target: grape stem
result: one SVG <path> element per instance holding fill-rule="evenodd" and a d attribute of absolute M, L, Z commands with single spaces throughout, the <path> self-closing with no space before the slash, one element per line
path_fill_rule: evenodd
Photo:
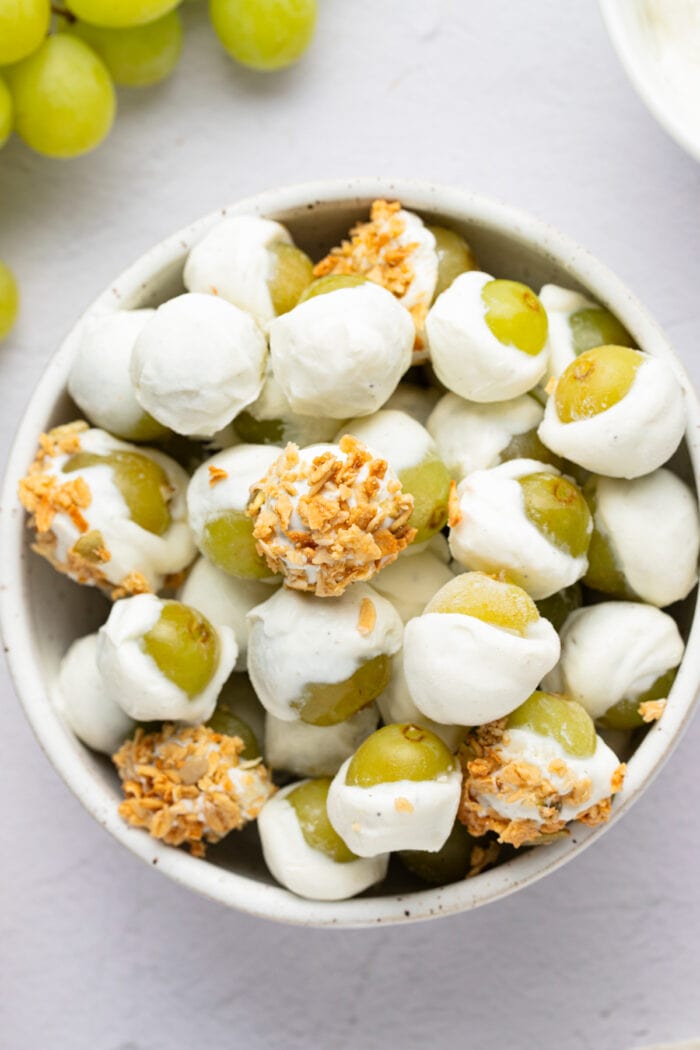
<path fill-rule="evenodd" d="M 74 24 L 78 19 L 72 12 L 55 4 L 51 4 L 51 9 L 52 13 L 67 20 L 70 24 Z"/>

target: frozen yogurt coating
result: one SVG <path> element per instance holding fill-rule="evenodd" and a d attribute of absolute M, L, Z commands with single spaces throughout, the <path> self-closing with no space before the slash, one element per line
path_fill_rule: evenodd
<path fill-rule="evenodd" d="M 241 440 L 246 442 L 282 445 L 292 442 L 302 446 L 331 441 L 338 430 L 338 420 L 319 416 L 301 415 L 293 411 L 268 361 L 264 384 L 258 398 L 238 414 L 234 422 L 234 429 Z"/>
<path fill-rule="evenodd" d="M 431 549 L 428 548 L 408 557 L 401 557 L 373 577 L 372 586 L 378 593 L 391 602 L 405 623 L 414 617 L 419 616 L 428 602 L 442 586 L 450 581 L 454 574 L 442 558 Z"/>
<path fill-rule="evenodd" d="M 380 718 L 375 704 L 370 704 L 351 717 L 334 725 L 326 726 L 310 725 L 300 720 L 292 722 L 280 719 L 267 712 L 265 719 L 265 743 L 264 750 L 267 762 L 271 769 L 280 769 L 297 776 L 308 777 L 333 776 L 346 759 L 350 757 L 366 737 L 376 730 Z"/>
<path fill-rule="evenodd" d="M 62 659 L 53 698 L 55 708 L 80 740 L 94 750 L 111 755 L 134 730 L 134 722 L 109 695 L 97 667 L 98 634 L 94 633 L 75 641 Z"/>

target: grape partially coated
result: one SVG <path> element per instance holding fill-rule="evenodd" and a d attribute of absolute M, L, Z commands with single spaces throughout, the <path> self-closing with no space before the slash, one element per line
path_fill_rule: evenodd
<path fill-rule="evenodd" d="M 70 11 L 80 19 L 97 26 L 122 28 L 141 25 L 154 21 L 178 6 L 179 0 L 70 0 Z"/>
<path fill-rule="evenodd" d="M 67 460 L 63 468 L 64 473 L 76 472 L 86 468 L 104 465 L 112 468 L 114 481 L 128 507 L 131 518 L 137 525 L 156 535 L 161 535 L 170 527 L 171 519 L 167 501 L 171 490 L 167 475 L 162 467 L 151 459 L 139 453 L 116 451 L 105 455 L 79 451 Z"/>
<path fill-rule="evenodd" d="M 210 561 L 223 571 L 231 575 L 247 579 L 263 579 L 271 576 L 271 572 L 265 560 L 257 553 L 253 536 L 253 521 L 243 512 L 228 510 L 207 521 L 200 542 L 201 550 Z"/>
<path fill-rule="evenodd" d="M 4 339 L 9 333 L 13 327 L 19 310 L 19 295 L 16 282 L 13 273 L 4 262 L 0 261 L 0 340 Z"/>
<path fill-rule="evenodd" d="M 578 582 L 544 599 L 538 600 L 536 604 L 540 615 L 549 621 L 558 632 L 560 630 L 570 613 L 581 607 L 583 603 L 582 591 Z"/>
<path fill-rule="evenodd" d="M 450 475 L 443 462 L 433 455 L 416 466 L 408 468 L 399 474 L 399 479 L 405 492 L 414 497 L 414 509 L 408 524 L 417 530 L 413 543 L 420 543 L 426 541 L 443 527 L 447 520 L 450 489 Z"/>
<path fill-rule="evenodd" d="M 639 704 L 668 697 L 677 673 L 677 669 L 671 669 L 660 675 L 648 689 L 633 700 L 628 698 L 624 698 L 610 708 L 599 721 L 602 726 L 613 729 L 632 729 L 643 725 L 644 721 L 639 711 Z"/>
<path fill-rule="evenodd" d="M 537 472 L 517 479 L 523 494 L 525 511 L 528 518 L 547 539 L 561 549 L 575 557 L 585 554 L 589 546 L 591 530 L 591 515 L 583 494 L 576 484 L 564 477 L 541 472 Z"/>
<path fill-rule="evenodd" d="M 15 129 L 25 143 L 38 152 L 53 157 L 72 157 L 85 153 L 97 146 L 109 132 L 113 122 L 116 106 L 114 89 L 108 70 L 97 54 L 84 42 L 64 33 L 48 37 L 36 52 L 12 69 L 10 81 L 15 107 Z"/>
<path fill-rule="evenodd" d="M 210 0 L 209 14 L 216 33 L 224 47 L 235 60 L 257 71 L 271 71 L 283 68 L 297 62 L 310 43 L 315 29 L 317 8 L 316 0 Z"/>
<path fill-rule="evenodd" d="M 51 14 L 50 4 L 49 0 L 1 0 L 0 5 L 0 66 L 20 61 L 37 49 L 48 32 Z"/>
<path fill-rule="evenodd" d="M 296 246 L 281 242 L 270 245 L 268 249 L 274 256 L 274 272 L 268 284 L 274 310 L 277 315 L 284 314 L 296 306 L 302 294 L 313 279 L 313 265 L 310 258 Z"/>
<path fill-rule="evenodd" d="M 445 885 L 465 878 L 470 866 L 471 851 L 475 841 L 461 822 L 456 822 L 448 838 L 442 848 L 436 852 L 420 850 L 401 850 L 398 854 L 405 867 L 422 880 L 433 885 Z"/>
<path fill-rule="evenodd" d="M 519 434 L 514 434 L 508 444 L 500 454 L 499 461 L 504 462 L 520 458 L 533 459 L 539 462 L 548 463 L 553 465 L 560 469 L 562 464 L 562 459 L 546 447 L 541 441 L 537 433 L 537 427 Z"/>
<path fill-rule="evenodd" d="M 13 128 L 13 103 L 10 91 L 4 79 L 0 75 L 0 149 L 4 145 L 12 132 Z"/>
<path fill-rule="evenodd" d="M 472 270 L 478 269 L 478 264 L 467 242 L 461 235 L 450 229 L 439 226 L 427 226 L 436 239 L 436 250 L 438 258 L 438 275 L 434 298 L 448 288 L 459 274 Z"/>
<path fill-rule="evenodd" d="M 584 352 L 569 365 L 558 379 L 554 396 L 558 415 L 561 422 L 568 423 L 590 418 L 607 410 L 623 399 L 630 389 L 643 358 L 641 352 L 623 346 L 605 345 Z"/>
<path fill-rule="evenodd" d="M 148 86 L 163 80 L 173 72 L 181 54 L 183 33 L 181 20 L 177 11 L 172 11 L 164 16 L 144 25 L 115 29 L 78 22 L 69 28 L 70 33 L 82 39 L 99 54 L 116 83 L 123 86 Z"/>
<path fill-rule="evenodd" d="M 482 290 L 482 300 L 486 308 L 484 318 L 491 331 L 499 342 L 533 356 L 541 352 L 545 345 L 548 331 L 548 322 L 547 315 L 539 299 L 532 290 L 520 282 L 496 279 L 485 284 Z"/>
<path fill-rule="evenodd" d="M 312 683 L 305 687 L 302 699 L 296 704 L 292 705 L 299 713 L 301 720 L 309 724 L 319 726 L 328 726 L 337 724 L 349 718 L 376 698 L 388 685 L 391 675 L 391 658 L 383 653 L 363 663 L 348 679 L 338 683 Z"/>
<path fill-rule="evenodd" d="M 451 772 L 455 767 L 454 757 L 442 740 L 425 728 L 410 723 L 386 725 L 370 735 L 358 748 L 347 769 L 346 784 L 364 787 L 403 780 L 422 781 L 433 780 Z"/>
<path fill-rule="evenodd" d="M 534 602 L 526 592 L 516 585 L 500 581 L 480 572 L 469 572 L 460 574 L 443 586 L 426 606 L 425 613 L 456 613 L 471 616 L 492 624 L 524 635 L 528 626 L 538 620 L 539 614 Z"/>
<path fill-rule="evenodd" d="M 164 604 L 159 618 L 154 625 L 143 637 L 143 647 L 156 663 L 161 672 L 187 694 L 191 699 L 199 695 L 207 686 L 214 674 L 218 665 L 220 648 L 218 634 L 206 618 L 196 610 L 179 602 L 169 601 Z"/>
<path fill-rule="evenodd" d="M 345 288 L 355 287 L 367 283 L 367 279 L 363 276 L 351 274 L 343 275 L 335 275 L 331 274 L 313 280 L 303 292 L 299 300 L 299 304 L 305 302 L 311 298 Z"/>
<path fill-rule="evenodd" d="M 216 732 L 231 737 L 237 737 L 242 740 L 244 746 L 240 756 L 248 761 L 260 757 L 261 751 L 256 737 L 249 724 L 240 718 L 219 698 L 216 708 L 207 725 Z"/>
<path fill-rule="evenodd" d="M 610 542 L 596 518 L 597 502 L 597 479 L 593 477 L 588 480 L 584 488 L 585 495 L 592 513 L 594 526 L 588 553 L 588 568 L 582 581 L 590 588 L 618 598 L 635 598 L 634 593 L 629 586 L 625 576 L 619 566 Z"/>
<path fill-rule="evenodd" d="M 574 353 L 578 355 L 588 350 L 604 345 L 616 345 L 628 347 L 634 347 L 634 340 L 621 323 L 611 312 L 604 308 L 599 306 L 583 308 L 569 316 L 569 323 L 572 335 L 572 342 Z"/>
<path fill-rule="evenodd" d="M 286 799 L 294 809 L 305 841 L 312 848 L 325 854 L 337 863 L 347 863 L 357 859 L 331 825 L 327 813 L 327 796 L 331 781 L 329 777 L 306 781 L 296 787 L 287 795 Z"/>
<path fill-rule="evenodd" d="M 590 716 L 578 702 L 564 697 L 537 691 L 508 716 L 507 727 L 528 729 L 543 736 L 554 738 L 566 752 L 576 757 L 588 757 L 594 754 L 596 747 L 596 736 L 594 724 Z"/>

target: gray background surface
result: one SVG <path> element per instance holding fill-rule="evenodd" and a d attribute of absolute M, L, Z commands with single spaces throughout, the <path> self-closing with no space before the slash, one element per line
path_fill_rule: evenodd
<path fill-rule="evenodd" d="M 0 1044 L 10 1050 L 155 1050 L 185 1047 L 314 1048 L 452 1047 L 620 1050 L 700 1034 L 700 859 L 697 812 L 700 721 L 696 720 L 664 772 L 627 818 L 577 861 L 527 891 L 472 914 L 421 926 L 343 933 L 284 928 L 228 912 L 177 887 L 127 853 L 101 831 L 58 779 L 32 737 L 3 668 L 0 683 L 3 728 L 0 787 L 3 809 L 0 857 Z M 53 348 L 84 307 L 110 279 L 149 245 L 203 212 L 268 186 L 328 176 L 401 173 L 464 185 L 531 210 L 581 241 L 622 276 L 664 325 L 697 383 L 700 379 L 700 169 L 651 121 L 617 64 L 593 0 L 534 0 L 499 5 L 487 0 L 323 0 L 317 41 L 302 66 L 274 78 L 260 78 L 235 67 L 216 46 L 201 4 L 185 5 L 186 50 L 177 76 L 158 89 L 121 94 L 118 122 L 100 151 L 79 161 L 52 164 L 13 142 L 0 156 L 0 255 L 12 263 L 21 282 L 25 310 L 15 336 L 0 350 L 0 441 L 6 450 L 23 407 Z"/>

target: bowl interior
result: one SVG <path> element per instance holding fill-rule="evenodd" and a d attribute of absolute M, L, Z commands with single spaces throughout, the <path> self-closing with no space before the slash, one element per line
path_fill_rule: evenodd
<path fill-rule="evenodd" d="M 353 925 L 417 918 L 463 910 L 505 894 L 559 865 L 603 830 L 576 826 L 568 840 L 530 851 L 474 879 L 439 889 L 428 889 L 409 878 L 399 864 L 392 866 L 387 884 L 352 901 L 329 904 L 301 900 L 276 885 L 265 869 L 254 828 L 230 836 L 201 862 L 123 825 L 116 812 L 120 796 L 117 778 L 109 761 L 85 749 L 59 721 L 49 701 L 62 657 L 73 640 L 98 628 L 106 619 L 110 603 L 95 590 L 72 583 L 31 552 L 29 538 L 15 495 L 17 481 L 31 461 L 38 432 L 79 416 L 64 388 L 82 318 L 50 363 L 23 420 L 9 464 L 3 499 L 3 628 L 17 690 L 42 745 L 57 768 L 94 816 L 129 848 L 176 879 L 227 904 L 270 917 L 305 923 Z M 523 281 L 536 288 L 549 281 L 584 290 L 616 311 L 643 348 L 671 358 L 688 392 L 688 409 L 693 425 L 697 420 L 697 405 L 686 379 L 654 323 L 617 280 L 583 252 L 544 225 L 501 206 L 461 192 L 373 180 L 353 194 L 346 184 L 317 189 L 302 187 L 245 201 L 222 213 L 259 213 L 285 223 L 299 245 L 317 259 L 344 236 L 351 224 L 365 215 L 374 196 L 397 196 L 429 221 L 451 226 L 466 235 L 486 271 Z M 155 305 L 183 290 L 181 272 L 188 250 L 220 217 L 221 213 L 203 219 L 159 245 L 127 271 L 93 305 L 86 314 Z M 674 688 L 678 711 L 651 728 L 631 762 L 627 787 L 616 805 L 616 814 L 622 811 L 649 779 L 682 731 L 695 691 L 699 669 L 686 658 Z M 674 469 L 695 486 L 695 447 L 685 443 L 674 458 Z M 677 608 L 679 623 L 686 639 L 691 635 L 696 599 L 694 594 Z"/>

